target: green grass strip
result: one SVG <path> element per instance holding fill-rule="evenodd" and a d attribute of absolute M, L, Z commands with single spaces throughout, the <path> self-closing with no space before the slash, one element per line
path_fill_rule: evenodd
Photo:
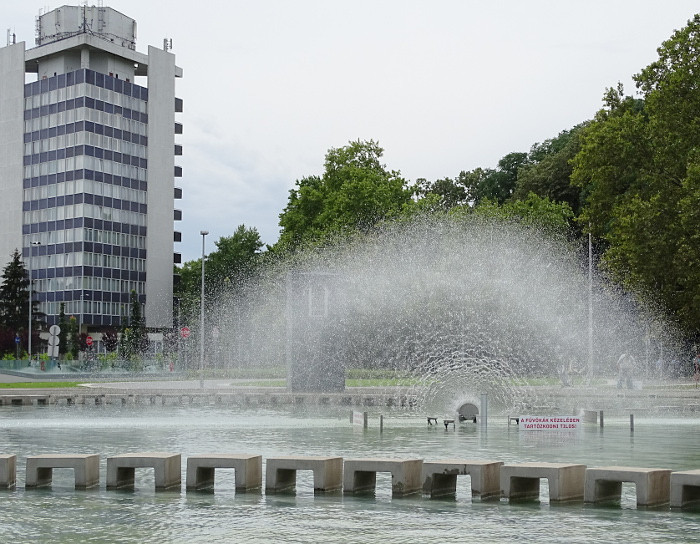
<path fill-rule="evenodd" d="M 77 387 L 84 382 L 13 382 L 11 383 L 0 383 L 0 389 L 14 389 L 37 388 L 72 388 Z"/>

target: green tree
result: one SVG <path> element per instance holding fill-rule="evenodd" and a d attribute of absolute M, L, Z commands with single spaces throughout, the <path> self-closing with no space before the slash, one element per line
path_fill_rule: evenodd
<path fill-rule="evenodd" d="M 14 250 L 10 261 L 3 270 L 2 279 L 2 285 L 0 285 L 0 326 L 14 332 L 27 330 L 29 315 L 29 276 L 18 250 Z M 43 322 L 43 315 L 38 312 L 38 301 L 32 299 L 32 321 L 34 330 L 38 329 Z"/>
<path fill-rule="evenodd" d="M 246 228 L 245 225 L 239 225 L 232 236 L 224 236 L 215 242 L 216 250 L 209 254 L 205 269 L 206 283 L 215 288 L 234 283 L 252 274 L 258 262 L 258 258 L 264 245 L 256 228 Z"/>
<path fill-rule="evenodd" d="M 387 218 L 398 216 L 404 205 L 410 201 L 412 192 L 399 172 L 387 170 L 381 162 L 383 151 L 377 142 L 357 140 L 343 147 L 330 149 L 326 155 L 323 175 L 307 177 L 297 181 L 290 193 L 287 205 L 280 215 L 281 236 L 276 247 L 295 247 L 301 244 L 317 242 L 329 236 L 358 229 L 364 230 Z"/>
<path fill-rule="evenodd" d="M 541 197 L 531 192 L 525 200 L 513 200 L 500 205 L 496 201 L 484 200 L 470 212 L 480 216 L 496 219 L 515 221 L 521 224 L 537 228 L 553 235 L 560 235 L 565 236 L 569 234 L 570 224 L 574 216 L 573 212 L 568 204 L 564 202 L 555 202 L 546 197 Z"/>
<path fill-rule="evenodd" d="M 249 280 L 254 276 L 260 265 L 263 254 L 263 244 L 257 229 L 239 225 L 233 235 L 221 237 L 215 244 L 217 248 L 207 256 L 205 264 L 205 296 L 209 297 L 221 290 L 228 291 L 235 290 L 239 288 L 243 280 Z M 174 269 L 180 278 L 175 290 L 175 296 L 179 298 L 181 316 L 183 323 L 193 319 L 199 313 L 199 302 L 201 294 L 201 258 L 191 261 L 187 261 L 180 267 Z"/>
<path fill-rule="evenodd" d="M 437 200 L 436 205 L 436 209 L 447 210 L 468 203 L 468 192 L 466 186 L 450 178 L 444 178 L 431 182 L 421 178 L 416 181 L 414 188 L 415 193 L 420 199 L 424 199 L 430 195 L 434 195 Z"/>
<path fill-rule="evenodd" d="M 441 207 L 448 210 L 453 207 L 467 204 L 478 204 L 483 201 L 487 200 L 498 204 L 502 204 L 512 197 L 516 187 L 519 172 L 528 162 L 528 153 L 512 152 L 500 159 L 496 169 L 486 168 L 479 168 L 469 171 L 461 171 L 455 179 L 445 178 L 431 183 L 419 180 L 416 192 L 420 197 L 429 194 L 438 194 L 441 199 Z"/>
<path fill-rule="evenodd" d="M 516 186 L 513 195 L 514 199 L 525 200 L 531 192 L 541 197 L 545 197 L 557 202 L 566 202 L 577 214 L 580 206 L 580 188 L 571 185 L 571 176 L 573 169 L 571 162 L 580 149 L 580 143 L 579 134 L 582 124 L 570 130 L 563 131 L 556 137 L 540 144 L 536 144 L 532 147 L 527 160 L 522 162 L 518 170 Z"/>
<path fill-rule="evenodd" d="M 61 302 L 59 306 L 59 313 L 58 324 L 60 331 L 58 336 L 59 344 L 59 354 L 64 357 L 69 350 L 67 343 L 69 337 L 68 332 L 68 322 L 65 313 L 65 303 Z"/>
<path fill-rule="evenodd" d="M 588 225 L 595 236 L 609 245 L 611 227 L 620 215 L 618 207 L 632 194 L 645 190 L 645 175 L 651 169 L 651 150 L 647 136 L 648 120 L 644 107 L 644 102 L 625 96 L 622 86 L 618 85 L 617 89 L 608 89 L 604 98 L 604 108 L 598 112 L 592 122 L 582 129 L 580 136 L 580 149 L 573 159 L 571 180 L 573 184 L 581 189 L 582 206 L 579 220 L 583 225 Z"/>
<path fill-rule="evenodd" d="M 110 353 L 116 351 L 118 347 L 119 339 L 117 331 L 113 327 L 104 331 L 102 338 L 103 344 L 106 351 Z"/>
<path fill-rule="evenodd" d="M 144 321 L 142 316 L 141 305 L 138 295 L 133 289 L 130 294 L 130 313 L 128 326 L 123 327 L 121 336 L 120 353 L 124 359 L 129 359 L 140 358 L 144 353 L 148 346 L 148 339 Z"/>
<path fill-rule="evenodd" d="M 605 242 L 603 261 L 616 279 L 642 296 L 656 298 L 693 334 L 700 332 L 700 298 L 697 269 L 700 259 L 697 234 L 700 230 L 698 178 L 700 139 L 700 91 L 696 77 L 700 70 L 700 15 L 696 15 L 685 28 L 678 31 L 658 49 L 659 58 L 634 77 L 643 100 L 625 97 L 621 86 L 606 93 L 606 106 L 581 134 L 581 150 L 574 159 L 573 181 L 581 187 L 585 202 L 579 219 Z"/>
<path fill-rule="evenodd" d="M 75 358 L 80 350 L 80 337 L 78 333 L 78 323 L 76 317 L 71 315 L 67 321 L 66 332 L 66 344 L 65 348 L 66 358 Z"/>

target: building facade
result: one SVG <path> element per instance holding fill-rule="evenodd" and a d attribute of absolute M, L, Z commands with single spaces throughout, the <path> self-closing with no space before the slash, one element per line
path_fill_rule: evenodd
<path fill-rule="evenodd" d="M 175 114 L 182 111 L 182 101 L 175 96 L 175 79 L 183 75 L 165 40 L 163 49 L 149 46 L 147 54 L 136 52 L 136 22 L 113 9 L 100 6 L 64 6 L 37 17 L 36 47 L 27 50 L 23 41 L 0 49 L 0 260 L 3 267 L 17 247 L 33 277 L 33 287 L 48 324 L 56 324 L 62 303 L 66 314 L 78 317 L 82 331 L 119 326 L 128 319 L 130 292 L 138 293 L 148 327 L 173 327 L 173 262 L 180 262 L 173 243 L 181 239 L 173 224 L 182 213 L 173 206 L 183 191 L 174 185 L 182 170 L 174 163 L 182 148 L 174 142 L 183 129 Z"/>

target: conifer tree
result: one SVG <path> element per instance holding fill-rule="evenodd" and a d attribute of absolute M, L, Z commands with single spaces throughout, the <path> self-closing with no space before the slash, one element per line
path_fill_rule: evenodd
<path fill-rule="evenodd" d="M 3 270 L 2 281 L 0 288 L 0 326 L 15 332 L 27 330 L 29 314 L 29 277 L 18 250 L 14 250 L 10 261 Z M 38 301 L 32 300 L 33 327 L 38 328 L 44 317 L 38 312 Z"/>

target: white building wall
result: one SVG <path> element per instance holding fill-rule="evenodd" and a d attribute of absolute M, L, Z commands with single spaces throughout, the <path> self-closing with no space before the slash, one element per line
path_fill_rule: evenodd
<path fill-rule="evenodd" d="M 0 270 L 9 262 L 11 253 L 16 249 L 22 249 L 23 158 L 24 106 L 25 42 L 20 43 L 0 49 L 0 124 Z"/>
<path fill-rule="evenodd" d="M 146 304 L 145 313 L 147 327 L 171 327 L 173 322 L 172 313 L 173 288 L 172 284 L 174 243 L 173 239 L 174 203 L 174 152 L 175 92 L 174 85 L 176 73 L 175 58 L 173 54 L 149 45 L 148 54 L 148 86 L 149 90 L 148 113 L 149 118 L 148 131 L 148 187 L 147 204 L 148 208 L 147 221 Z"/>

